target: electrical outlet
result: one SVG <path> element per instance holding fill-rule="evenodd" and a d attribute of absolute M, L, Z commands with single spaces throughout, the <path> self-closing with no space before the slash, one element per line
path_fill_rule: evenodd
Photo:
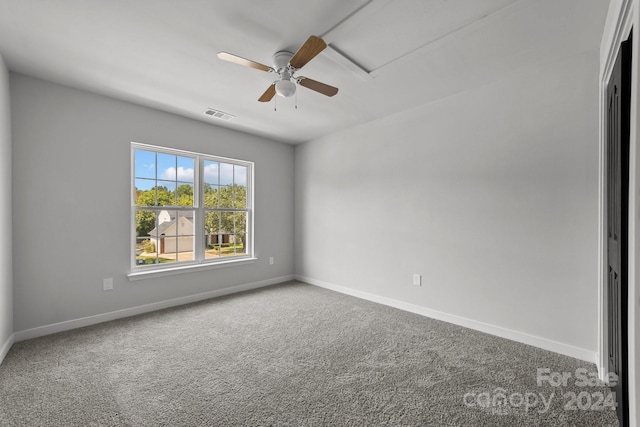
<path fill-rule="evenodd" d="M 413 277 L 413 285 L 417 286 L 421 286 L 421 275 L 419 274 L 414 274 Z"/>
<path fill-rule="evenodd" d="M 269 264 L 272 265 L 274 264 L 274 257 L 270 257 L 269 260 Z"/>
<path fill-rule="evenodd" d="M 104 278 L 103 281 L 103 291 L 109 291 L 114 289 L 113 280 L 113 278 Z"/>

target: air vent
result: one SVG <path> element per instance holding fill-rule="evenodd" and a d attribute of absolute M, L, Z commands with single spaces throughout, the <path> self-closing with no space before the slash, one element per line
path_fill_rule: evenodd
<path fill-rule="evenodd" d="M 204 111 L 204 114 L 218 119 L 228 121 L 234 118 L 236 116 L 221 111 L 210 108 L 209 108 Z"/>

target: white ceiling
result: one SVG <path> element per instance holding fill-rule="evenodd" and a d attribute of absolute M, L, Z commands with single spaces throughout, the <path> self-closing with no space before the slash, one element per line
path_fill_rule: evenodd
<path fill-rule="evenodd" d="M 303 142 L 380 117 L 400 112 L 499 79 L 518 69 L 553 61 L 584 51 L 598 49 L 609 2 L 604 0 L 317 0 L 301 2 L 297 0 L 0 0 L 0 52 L 11 70 L 250 133 L 290 143 Z M 330 99 L 300 86 L 297 100 L 279 98 L 276 112 L 273 103 L 256 102 L 273 80 L 275 75 L 218 60 L 216 54 L 223 50 L 270 66 L 272 54 L 280 50 L 296 51 L 309 35 L 322 36 L 330 47 L 307 64 L 299 74 L 339 87 L 339 93 Z M 202 114 L 209 107 L 237 116 L 227 123 Z"/>

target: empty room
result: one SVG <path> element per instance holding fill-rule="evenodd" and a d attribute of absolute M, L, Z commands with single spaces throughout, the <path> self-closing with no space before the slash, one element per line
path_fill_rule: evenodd
<path fill-rule="evenodd" d="M 200 1 L 0 0 L 0 426 L 640 426 L 640 253 L 640 136 L 638 132 L 640 1 L 634 0 L 289 0 Z"/>

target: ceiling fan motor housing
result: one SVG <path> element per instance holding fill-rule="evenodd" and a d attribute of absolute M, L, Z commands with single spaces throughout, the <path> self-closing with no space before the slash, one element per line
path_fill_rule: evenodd
<path fill-rule="evenodd" d="M 293 56 L 293 53 L 285 51 L 281 51 L 273 54 L 273 59 L 274 67 L 278 73 L 285 71 L 288 67 L 290 61 Z"/>
<path fill-rule="evenodd" d="M 287 98 L 293 96 L 296 90 L 296 85 L 291 79 L 295 70 L 288 64 L 293 56 L 293 53 L 285 51 L 281 51 L 273 54 L 273 61 L 276 72 L 279 74 L 280 78 L 275 84 L 276 93 L 280 96 Z"/>

